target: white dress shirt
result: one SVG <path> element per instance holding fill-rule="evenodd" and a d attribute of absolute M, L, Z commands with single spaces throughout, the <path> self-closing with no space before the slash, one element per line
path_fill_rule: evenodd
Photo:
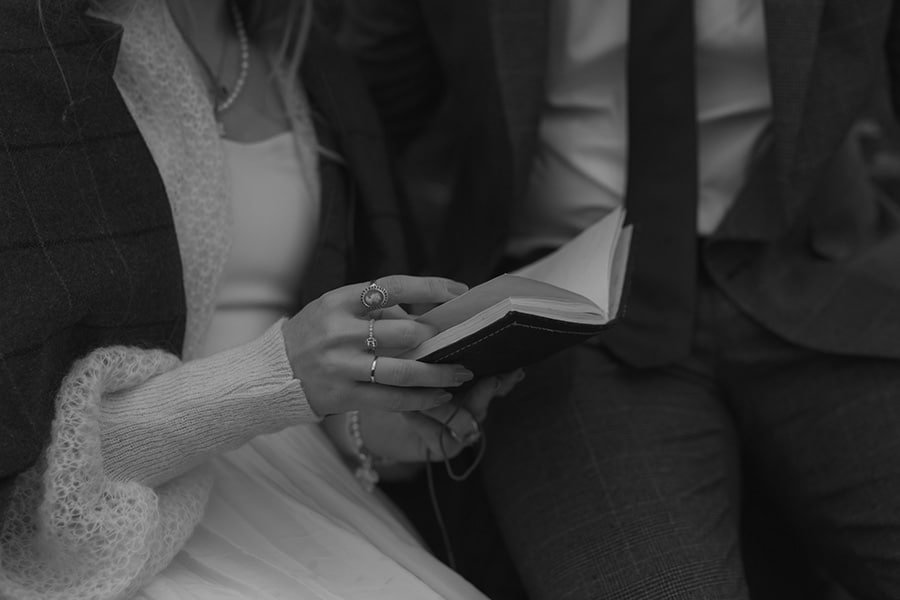
<path fill-rule="evenodd" d="M 628 144 L 626 64 L 629 10 L 629 0 L 550 0 L 549 58 L 544 107 L 540 123 L 538 147 L 533 163 L 529 191 L 513 223 L 509 253 L 516 257 L 536 248 L 560 246 L 624 201 Z M 707 235 L 715 229 L 731 205 L 744 180 L 751 150 L 770 120 L 771 99 L 767 63 L 765 27 L 762 0 L 695 0 L 699 164 L 698 233 Z"/>

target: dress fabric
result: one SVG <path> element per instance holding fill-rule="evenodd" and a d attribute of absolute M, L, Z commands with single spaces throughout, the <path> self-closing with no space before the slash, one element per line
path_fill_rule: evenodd
<path fill-rule="evenodd" d="M 300 425 L 258 438 L 211 461 L 214 483 L 203 519 L 176 559 L 136 596 L 142 600 L 212 600 L 460 598 L 483 598 L 472 586 L 432 556 L 396 516 L 382 496 L 365 492 L 317 425 Z M 285 134 L 251 145 L 224 141 L 226 162 L 233 182 L 233 239 L 209 327 L 201 345 L 204 354 L 216 353 L 259 336 L 282 316 L 284 304 L 297 290 L 315 230 L 306 221 L 318 214 L 318 206 L 303 184 L 294 136 Z"/>

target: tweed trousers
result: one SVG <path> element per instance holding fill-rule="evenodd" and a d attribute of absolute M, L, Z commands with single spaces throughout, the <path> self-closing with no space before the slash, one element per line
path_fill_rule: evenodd
<path fill-rule="evenodd" d="M 810 563 L 862 600 L 900 598 L 900 360 L 822 354 L 789 344 L 758 325 L 738 309 L 701 272 L 692 353 L 688 358 L 665 368 L 637 369 L 620 363 L 601 348 L 585 345 L 558 355 L 529 371 L 528 378 L 511 396 L 495 401 L 487 428 L 491 442 L 483 467 L 487 493 L 530 598 L 538 599 L 750 599 L 742 550 L 741 506 L 744 482 L 748 480 L 784 526 L 782 533 L 796 550 L 782 559 L 798 570 Z"/>

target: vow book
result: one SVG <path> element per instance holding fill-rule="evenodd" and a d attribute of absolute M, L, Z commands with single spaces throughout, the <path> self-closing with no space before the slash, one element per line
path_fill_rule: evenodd
<path fill-rule="evenodd" d="M 432 363 L 455 363 L 464 365 L 478 376 L 507 372 L 528 365 L 597 334 L 614 322 L 622 306 L 632 229 L 624 224 L 625 212 L 619 207 L 566 244 L 543 258 L 512 273 L 500 275 L 419 316 L 418 320 L 436 328 L 438 333 L 401 357 Z"/>

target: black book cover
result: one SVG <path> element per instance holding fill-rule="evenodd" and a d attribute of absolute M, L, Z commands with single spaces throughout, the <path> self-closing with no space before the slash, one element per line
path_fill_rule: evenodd
<path fill-rule="evenodd" d="M 419 359 L 428 363 L 460 363 L 480 377 L 503 373 L 528 366 L 567 347 L 577 344 L 596 335 L 616 322 L 612 321 L 602 325 L 575 323 L 514 311 L 510 311 L 502 318 L 472 334 Z"/>

